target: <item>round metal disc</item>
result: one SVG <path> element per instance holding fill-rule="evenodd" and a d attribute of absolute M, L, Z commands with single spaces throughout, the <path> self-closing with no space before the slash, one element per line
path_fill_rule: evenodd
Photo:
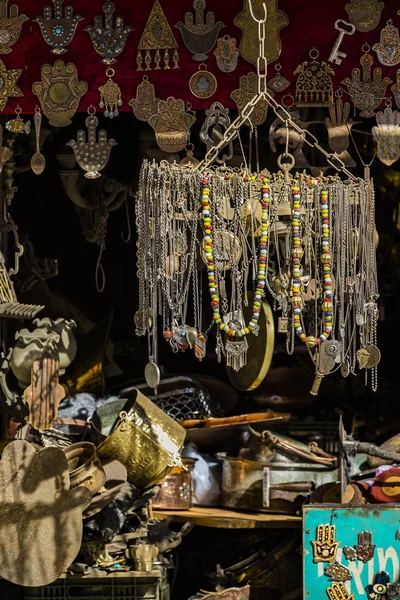
<path fill-rule="evenodd" d="M 256 389 L 262 382 L 266 376 L 271 364 L 273 353 L 275 332 L 273 314 L 270 306 L 266 300 L 263 300 L 260 312 L 258 337 L 250 333 L 247 336 L 248 347 L 247 356 L 247 365 L 237 372 L 227 366 L 227 373 L 231 384 L 237 389 L 241 391 L 250 391 Z M 254 292 L 248 292 L 248 306 L 243 308 L 243 314 L 246 324 L 251 320 L 254 295 Z"/>
<path fill-rule="evenodd" d="M 159 386 L 160 380 L 160 371 L 158 365 L 153 362 L 149 362 L 146 366 L 144 372 L 145 379 L 147 384 L 150 388 L 155 389 Z"/>
<path fill-rule="evenodd" d="M 381 357 L 381 353 L 378 347 L 372 344 L 367 344 L 364 349 L 369 353 L 369 358 L 367 363 L 366 368 L 371 368 L 375 367 L 379 364 Z"/>

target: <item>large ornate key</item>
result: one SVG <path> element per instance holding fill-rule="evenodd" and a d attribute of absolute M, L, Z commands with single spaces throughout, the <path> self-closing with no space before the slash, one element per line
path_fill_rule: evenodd
<path fill-rule="evenodd" d="M 328 58 L 328 62 L 333 62 L 338 65 L 340 65 L 342 61 L 347 55 L 344 53 L 339 51 L 339 48 L 345 35 L 353 35 L 356 29 L 355 26 L 341 19 L 339 19 L 335 22 L 334 27 L 340 32 L 337 38 L 330 54 Z M 350 30 L 341 28 L 341 24 L 349 28 Z"/>

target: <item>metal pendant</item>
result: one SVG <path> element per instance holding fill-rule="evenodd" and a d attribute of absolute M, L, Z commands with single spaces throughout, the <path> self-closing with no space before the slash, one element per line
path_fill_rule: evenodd
<path fill-rule="evenodd" d="M 110 65 L 116 63 L 116 57 L 120 55 L 124 48 L 129 34 L 132 30 L 132 26 L 124 25 L 124 18 L 118 15 L 115 20 L 115 27 L 113 17 L 115 10 L 115 5 L 111 0 L 106 0 L 103 5 L 103 10 L 105 17 L 103 22 L 103 16 L 96 16 L 94 19 L 94 25 L 85 27 L 91 38 L 93 46 L 96 51 L 102 58 L 104 64 Z"/>
<path fill-rule="evenodd" d="M 46 43 L 51 46 L 51 52 L 55 54 L 62 54 L 67 51 L 65 47 L 71 42 L 75 33 L 78 24 L 83 18 L 78 14 L 73 17 L 73 8 L 69 5 L 65 7 L 65 15 L 62 14 L 62 7 L 64 0 L 53 0 L 54 8 L 54 15 L 52 15 L 52 10 L 51 6 L 45 6 L 43 10 L 43 17 L 39 16 L 32 20 L 39 24 L 43 37 Z"/>
<path fill-rule="evenodd" d="M 142 81 L 138 86 L 136 92 L 136 98 L 132 99 L 127 104 L 131 106 L 136 118 L 141 121 L 148 121 L 151 116 L 157 113 L 157 108 L 159 100 L 155 95 L 155 89 L 153 84 L 149 82 L 147 75 L 144 75 Z"/>
<path fill-rule="evenodd" d="M 377 43 L 372 46 L 372 50 L 376 52 L 378 60 L 383 66 L 394 66 L 400 63 L 400 40 L 398 28 L 394 26 L 391 19 L 387 21 L 386 26 L 382 29 L 380 37 L 380 43 Z"/>
<path fill-rule="evenodd" d="M 82 96 L 87 93 L 88 87 L 87 82 L 79 81 L 76 66 L 72 63 L 65 64 L 62 60 L 56 60 L 53 66 L 46 64 L 42 65 L 41 72 L 42 81 L 33 84 L 32 89 L 33 93 L 39 98 L 42 110 L 49 120 L 50 125 L 58 127 L 64 127 L 72 124 L 72 119 L 78 108 Z"/>
<path fill-rule="evenodd" d="M 330 581 L 341 582 L 349 581 L 353 578 L 348 568 L 341 564 L 336 561 L 329 564 L 325 567 L 324 574 L 329 577 Z"/>
<path fill-rule="evenodd" d="M 388 587 L 390 583 L 390 576 L 386 571 L 381 571 L 376 573 L 371 584 L 367 585 L 365 589 L 366 589 L 367 595 L 368 600 L 388 600 Z"/>
<path fill-rule="evenodd" d="M 146 309 L 140 309 L 135 313 L 134 317 L 134 321 L 136 328 L 136 335 L 140 336 L 145 335 L 146 331 L 150 329 L 152 325 L 152 320 L 149 309 L 145 308 Z"/>
<path fill-rule="evenodd" d="M 193 4 L 194 14 L 190 12 L 185 13 L 184 22 L 179 22 L 174 26 L 179 29 L 181 33 L 183 41 L 186 47 L 193 55 L 192 59 L 200 62 L 208 59 L 207 53 L 210 52 L 216 43 L 220 29 L 225 26 L 221 21 L 215 22 L 215 14 L 210 11 L 205 15 L 206 4 L 206 0 L 194 0 Z"/>
<path fill-rule="evenodd" d="M 364 44 L 361 49 L 364 53 L 360 59 L 360 64 L 362 68 L 362 78 L 360 69 L 356 68 L 352 70 L 352 77 L 344 79 L 342 82 L 347 88 L 354 105 L 361 110 L 360 116 L 367 118 L 374 116 L 375 109 L 378 108 L 385 96 L 387 86 L 394 82 L 388 77 L 382 77 L 382 69 L 378 67 L 373 70 L 373 74 L 371 73 L 373 61 L 373 57 L 369 54 L 370 48 L 369 44 Z"/>
<path fill-rule="evenodd" d="M 155 132 L 157 144 L 161 150 L 172 153 L 182 151 L 188 143 L 190 132 L 190 127 L 195 123 L 195 113 L 189 107 L 187 110 L 183 100 L 170 97 L 166 100 L 161 100 L 158 102 L 157 113 L 152 115 L 148 121 Z"/>
<path fill-rule="evenodd" d="M 201 362 L 205 357 L 206 355 L 206 347 L 207 335 L 202 333 L 199 333 L 195 341 L 194 346 L 194 350 L 196 358 Z"/>
<path fill-rule="evenodd" d="M 391 86 L 391 90 L 397 107 L 398 108 L 400 109 L 400 69 L 397 69 L 396 74 L 396 82 Z"/>
<path fill-rule="evenodd" d="M 122 106 L 121 89 L 113 80 L 115 73 L 113 68 L 109 67 L 106 72 L 108 79 L 106 83 L 98 88 L 101 96 L 99 107 L 104 110 L 104 116 L 112 119 L 119 115 L 118 107 Z"/>
<path fill-rule="evenodd" d="M 312 540 L 311 543 L 313 547 L 314 559 L 314 563 L 323 562 L 330 562 L 335 561 L 338 547 L 340 543 L 335 541 L 335 537 L 336 529 L 334 525 L 328 524 L 323 524 L 317 526 L 316 540 Z"/>
<path fill-rule="evenodd" d="M 231 123 L 229 116 L 229 109 L 226 109 L 220 102 L 216 102 L 211 105 L 210 109 L 206 110 L 206 119 L 201 128 L 200 135 L 200 139 L 206 144 L 207 152 L 213 147 L 217 146 L 221 141 L 226 130 L 227 130 Z M 231 139 L 228 145 L 228 153 L 224 153 L 216 158 L 216 162 L 223 163 L 232 158 L 233 154 L 233 143 Z"/>
<path fill-rule="evenodd" d="M 303 107 L 330 107 L 333 103 L 333 93 L 332 76 L 335 74 L 332 68 L 328 63 L 318 61 L 319 53 L 314 47 L 310 52 L 309 55 L 312 60 L 301 63 L 294 72 L 294 75 L 298 75 L 296 82 L 296 90 L 295 94 L 296 100 L 296 106 Z"/>
<path fill-rule="evenodd" d="M 384 2 L 377 0 L 351 0 L 345 5 L 345 9 L 348 15 L 350 22 L 355 26 L 358 31 L 365 32 L 372 31 L 378 26 L 384 6 Z"/>
<path fill-rule="evenodd" d="M 160 383 L 160 371 L 158 365 L 154 361 L 152 357 L 149 357 L 149 362 L 146 366 L 144 371 L 144 375 L 147 385 L 151 388 L 156 390 Z"/>
<path fill-rule="evenodd" d="M 400 114 L 398 110 L 393 111 L 391 106 L 387 106 L 384 111 L 377 111 L 376 116 L 377 126 L 373 127 L 372 130 L 373 138 L 377 145 L 376 154 L 377 156 L 384 164 L 389 166 L 398 160 L 400 153 Z"/>
<path fill-rule="evenodd" d="M 107 165 L 112 148 L 118 143 L 113 139 L 107 140 L 107 133 L 104 129 L 99 131 L 97 141 L 97 132 L 98 120 L 95 116 L 95 108 L 91 105 L 88 109 L 88 116 L 85 121 L 88 132 L 86 142 L 86 134 L 84 130 L 77 131 L 77 141 L 71 140 L 66 144 L 73 148 L 75 157 L 79 165 L 85 172 L 85 177 L 89 179 L 95 179 L 100 177 L 100 171 Z"/>
<path fill-rule="evenodd" d="M 17 134 L 24 133 L 29 135 L 31 128 L 31 121 L 24 122 L 20 116 L 22 112 L 21 108 L 18 105 L 15 110 L 17 117 L 6 122 L 6 129 L 12 133 Z"/>
<path fill-rule="evenodd" d="M 215 267 L 219 270 L 226 270 L 231 269 L 234 263 L 238 263 L 242 255 L 242 246 L 238 237 L 233 232 L 222 230 L 215 230 L 213 234 L 213 246 Z M 205 248 L 207 244 L 204 239 L 201 249 L 202 260 L 207 264 L 207 258 Z"/>
<path fill-rule="evenodd" d="M 269 80 L 267 84 L 270 89 L 277 93 L 280 93 L 286 90 L 290 86 L 290 82 L 284 77 L 280 74 L 281 69 L 281 65 L 279 63 L 275 65 L 276 75 Z"/>
<path fill-rule="evenodd" d="M 172 60 L 174 69 L 179 68 L 178 61 L 179 61 L 178 46 L 177 42 L 160 4 L 159 0 L 155 0 L 154 4 L 144 30 L 138 46 L 138 52 L 136 60 L 138 72 L 143 70 L 143 60 L 142 51 L 146 52 L 144 58 L 146 72 L 152 69 L 151 65 L 154 59 L 155 64 L 154 69 L 157 70 L 161 69 L 161 59 L 164 63 L 164 69 L 170 69 L 169 63 L 171 58 L 168 51 L 173 50 Z M 163 51 L 163 57 L 159 52 Z M 154 55 L 150 54 L 155 50 Z"/>
<path fill-rule="evenodd" d="M 354 546 L 356 553 L 357 559 L 365 563 L 373 559 L 374 553 L 376 546 L 372 544 L 372 536 L 371 532 L 365 531 L 358 534 L 358 543 Z"/>
<path fill-rule="evenodd" d="M 22 73 L 22 69 L 11 69 L 7 70 L 5 65 L 0 58 L 0 110 L 3 111 L 7 103 L 9 98 L 20 97 L 24 95 L 20 88 L 17 85 L 17 81 Z"/>
<path fill-rule="evenodd" d="M 248 343 L 246 337 L 240 339 L 238 338 L 228 337 L 225 346 L 226 359 L 226 363 L 227 367 L 231 367 L 234 371 L 238 371 L 242 368 L 247 365 L 247 359 Z"/>
<path fill-rule="evenodd" d="M 380 350 L 375 345 L 369 344 L 362 348 L 357 351 L 356 355 L 359 365 L 359 369 L 367 368 L 371 368 L 375 367 L 379 364 L 381 356 Z"/>
<path fill-rule="evenodd" d="M 201 63 L 196 73 L 192 75 L 189 81 L 189 88 L 192 94 L 198 98 L 202 99 L 206 99 L 212 96 L 215 92 L 217 88 L 217 81 L 214 75 L 207 70 L 207 66 L 205 63 Z"/>
<path fill-rule="evenodd" d="M 188 144 L 185 149 L 186 153 L 186 157 L 185 157 L 179 162 L 180 167 L 184 168 L 188 168 L 192 169 L 193 168 L 199 164 L 199 161 L 195 158 L 193 154 L 194 148 L 193 144 Z"/>
<path fill-rule="evenodd" d="M 355 167 L 356 163 L 349 153 L 348 151 L 350 134 L 353 123 L 352 119 L 349 119 L 350 109 L 350 104 L 347 102 L 343 103 L 341 97 L 337 97 L 334 105 L 329 108 L 329 112 L 330 118 L 326 117 L 325 122 L 328 132 L 328 141 L 331 149 L 345 165 L 347 167 Z"/>
<path fill-rule="evenodd" d="M 236 46 L 236 39 L 226 35 L 217 40 L 217 46 L 214 52 L 218 68 L 224 73 L 228 73 L 232 72 L 236 69 L 238 61 L 239 51 Z"/>
<path fill-rule="evenodd" d="M 388 584 L 387 589 L 388 600 L 397 600 L 400 596 L 400 583 L 391 583 L 393 584 Z"/>
<path fill-rule="evenodd" d="M 241 76 L 239 82 L 239 88 L 235 90 L 230 94 L 230 98 L 236 103 L 239 113 L 241 114 L 246 105 L 258 94 L 258 79 L 256 73 L 252 72 Z M 256 127 L 264 123 L 267 116 L 269 106 L 266 100 L 260 99 L 250 116 L 245 122 L 246 125 Z M 273 92 L 270 93 L 273 97 Z"/>
<path fill-rule="evenodd" d="M 19 15 L 18 6 L 14 4 L 10 6 L 10 9 L 8 13 L 8 4 L 9 0 L 0 0 L 0 54 L 7 54 L 13 51 L 11 47 L 17 42 L 20 36 L 23 24 L 28 18 L 25 14 Z"/>

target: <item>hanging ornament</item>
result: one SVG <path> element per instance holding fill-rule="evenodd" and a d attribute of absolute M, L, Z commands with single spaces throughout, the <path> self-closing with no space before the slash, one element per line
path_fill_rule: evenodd
<path fill-rule="evenodd" d="M 213 147 L 217 146 L 221 141 L 226 130 L 227 130 L 231 123 L 229 116 L 229 109 L 225 108 L 220 102 L 214 102 L 209 109 L 205 111 L 206 118 L 201 128 L 200 135 L 200 139 L 206 144 L 207 152 Z M 228 145 L 228 153 L 224 153 L 216 158 L 216 162 L 223 163 L 232 158 L 233 154 L 233 141 L 231 140 Z"/>
<path fill-rule="evenodd" d="M 371 69 L 373 62 L 373 57 L 369 54 L 370 48 L 369 44 L 364 44 L 361 49 L 364 53 L 360 59 L 360 64 L 362 68 L 362 79 L 360 69 L 356 68 L 352 70 L 352 77 L 344 79 L 341 83 L 346 86 L 355 107 L 361 110 L 360 116 L 367 118 L 374 116 L 375 109 L 378 108 L 385 95 L 387 86 L 393 81 L 386 77 L 382 78 L 382 68 L 376 67 L 373 72 L 373 78 L 371 78 Z"/>
<path fill-rule="evenodd" d="M 244 9 L 240 14 L 235 17 L 234 22 L 242 31 L 242 36 L 239 47 L 241 56 L 247 61 L 256 66 L 259 55 L 259 37 L 258 24 L 252 17 L 248 0 L 244 0 Z M 289 20 L 286 14 L 282 11 L 278 10 L 278 4 L 277 0 L 269 0 L 268 5 L 268 17 L 265 25 L 266 31 L 265 42 L 265 56 L 268 64 L 278 59 L 281 53 L 282 46 L 280 38 L 280 29 L 289 24 Z M 263 6 L 264 0 L 252 0 L 252 8 L 256 17 L 260 18 L 263 14 Z"/>
<path fill-rule="evenodd" d="M 246 75 L 241 75 L 239 82 L 239 88 L 230 94 L 230 98 L 236 103 L 239 113 L 241 114 L 246 105 L 258 94 L 258 79 L 256 73 L 251 72 Z M 250 116 L 245 122 L 246 125 L 256 127 L 262 124 L 266 119 L 269 106 L 266 100 L 260 99 Z M 271 92 L 271 96 L 273 96 L 273 92 Z"/>
<path fill-rule="evenodd" d="M 36 150 L 31 159 L 31 168 L 35 175 L 40 175 L 44 170 L 46 165 L 46 161 L 44 156 L 40 151 L 40 136 L 42 117 L 39 107 L 36 107 L 35 111 L 34 120 L 35 130 L 36 146 Z"/>
<path fill-rule="evenodd" d="M 5 65 L 0 58 L 0 110 L 3 111 L 10 97 L 20 97 L 24 95 L 20 88 L 17 85 L 17 81 L 22 73 L 22 69 L 11 69 L 7 70 Z"/>
<path fill-rule="evenodd" d="M 9 147 L 5 146 L 3 146 L 3 128 L 1 124 L 0 127 L 0 173 L 2 172 L 4 164 L 13 156 L 13 152 Z"/>
<path fill-rule="evenodd" d="M 17 42 L 20 36 L 23 23 L 29 18 L 25 14 L 19 15 L 18 6 L 14 4 L 10 6 L 9 14 L 8 11 L 8 4 L 9 0 L 0 0 L 0 54 L 7 54 L 13 51 L 11 47 Z"/>
<path fill-rule="evenodd" d="M 185 13 L 184 22 L 178 22 L 175 26 L 180 30 L 184 44 L 189 51 L 193 54 L 192 59 L 201 62 L 208 59 L 207 53 L 211 51 L 216 42 L 220 29 L 225 26 L 221 21 L 215 22 L 215 15 L 211 10 L 205 15 L 206 4 L 206 0 L 193 0 L 194 15 L 190 12 Z"/>
<path fill-rule="evenodd" d="M 6 122 L 6 129 L 12 133 L 16 134 L 23 133 L 29 135 L 31 128 L 31 121 L 24 122 L 21 116 L 22 110 L 18 105 L 15 110 L 16 118 L 10 120 Z"/>
<path fill-rule="evenodd" d="M 397 69 L 396 74 L 396 83 L 395 83 L 391 86 L 391 90 L 397 107 L 398 108 L 400 109 L 400 69 Z"/>
<path fill-rule="evenodd" d="M 174 50 L 172 58 L 173 62 L 173 69 L 179 68 L 178 61 L 179 61 L 178 46 L 177 42 L 172 32 L 171 28 L 161 7 L 159 0 L 155 0 L 153 7 L 138 46 L 138 52 L 136 60 L 137 64 L 137 71 L 143 71 L 143 62 L 142 51 L 146 51 L 144 59 L 146 71 L 152 69 L 151 65 L 153 60 L 155 64 L 154 70 L 161 69 L 160 63 L 162 59 L 164 63 L 164 69 L 170 69 L 170 57 L 168 50 Z M 150 54 L 155 50 L 154 57 Z M 159 50 L 164 52 L 162 57 Z"/>
<path fill-rule="evenodd" d="M 348 15 L 350 22 L 355 26 L 358 31 L 365 32 L 372 31 L 378 26 L 385 3 L 377 0 L 350 0 L 350 2 L 345 5 L 345 9 Z"/>
<path fill-rule="evenodd" d="M 295 160 L 294 166 L 301 169 L 310 168 L 310 166 L 303 151 L 303 147 L 305 142 L 304 135 L 298 133 L 298 131 L 286 121 L 285 117 L 281 110 L 278 109 L 277 113 L 278 115 L 271 125 L 269 131 L 269 141 L 271 149 L 275 154 L 277 151 L 277 144 L 287 146 L 290 152 L 293 156 Z M 289 113 L 292 120 L 297 126 L 303 129 L 305 124 L 301 121 L 299 111 L 293 110 L 288 106 L 285 108 Z"/>
<path fill-rule="evenodd" d="M 88 89 L 87 83 L 82 81 L 78 81 L 77 69 L 73 63 L 66 64 L 61 60 L 56 60 L 53 67 L 48 64 L 42 65 L 41 71 L 42 81 L 34 83 L 32 87 L 32 91 L 39 99 L 42 110 L 49 120 L 50 125 L 58 127 L 64 127 L 70 125 L 73 117 L 77 110 L 81 99 Z"/>
<path fill-rule="evenodd" d="M 180 167 L 184 168 L 188 168 L 192 169 L 197 166 L 199 162 L 194 156 L 193 151 L 194 153 L 194 148 L 193 144 L 189 143 L 186 147 L 185 149 L 186 153 L 186 157 L 185 157 L 179 162 Z"/>
<path fill-rule="evenodd" d="M 281 68 L 280 62 L 275 65 L 276 75 L 269 80 L 267 84 L 270 89 L 277 93 L 283 92 L 290 86 L 290 82 L 284 77 L 280 74 Z"/>
<path fill-rule="evenodd" d="M 236 39 L 226 35 L 217 40 L 217 47 L 214 51 L 214 55 L 216 59 L 217 65 L 220 70 L 225 73 L 229 73 L 234 71 L 237 67 L 239 52 L 236 46 Z"/>
<path fill-rule="evenodd" d="M 372 132 L 374 140 L 378 146 L 376 152 L 378 159 L 386 165 L 390 166 L 397 161 L 400 155 L 400 114 L 398 110 L 392 111 L 390 100 L 386 102 L 386 107 L 384 111 L 377 111 L 376 116 L 377 126 L 373 127 Z"/>
<path fill-rule="evenodd" d="M 112 119 L 119 115 L 118 107 L 122 106 L 121 89 L 113 80 L 115 73 L 113 68 L 109 67 L 106 71 L 106 75 L 108 79 L 106 83 L 98 88 L 101 96 L 99 107 L 104 110 L 104 116 Z"/>
<path fill-rule="evenodd" d="M 85 171 L 85 177 L 89 179 L 95 179 L 101 176 L 100 171 L 107 165 L 112 148 L 118 143 L 113 139 L 107 140 L 107 133 L 104 129 L 99 131 L 97 141 L 97 132 L 98 120 L 95 114 L 95 108 L 91 105 L 88 109 L 88 116 L 85 121 L 88 132 L 86 142 L 86 134 L 84 130 L 77 131 L 77 141 L 71 140 L 66 144 L 73 148 L 75 157 L 79 165 Z"/>
<path fill-rule="evenodd" d="M 152 115 L 148 121 L 151 127 L 154 129 L 157 143 L 160 149 L 166 152 L 174 153 L 183 150 L 188 142 L 190 133 L 190 127 L 195 123 L 195 112 L 191 110 L 190 104 L 187 109 L 183 100 L 170 97 L 166 100 L 161 100 L 158 102 L 157 113 Z"/>
<path fill-rule="evenodd" d="M 54 15 L 52 15 L 51 6 L 45 6 L 43 10 L 43 17 L 39 16 L 32 20 L 39 24 L 44 39 L 51 48 L 51 52 L 55 54 L 62 54 L 67 51 L 65 47 L 70 44 L 76 31 L 77 25 L 83 18 L 78 14 L 73 17 L 73 8 L 69 4 L 65 8 L 65 13 L 63 18 L 62 11 L 62 7 L 64 0 L 53 0 L 54 8 Z"/>
<path fill-rule="evenodd" d="M 326 118 L 325 122 L 328 132 L 328 140 L 330 148 L 345 165 L 347 167 L 355 167 L 356 165 L 354 160 L 348 152 L 350 132 L 353 125 L 352 119 L 349 119 L 350 110 L 350 106 L 349 102 L 343 103 L 340 94 L 336 99 L 335 105 L 329 107 L 329 112 L 330 118 Z"/>
<path fill-rule="evenodd" d="M 325 62 L 318 61 L 319 53 L 317 49 L 313 48 L 308 54 L 312 60 L 301 63 L 294 72 L 294 75 L 298 75 L 296 82 L 296 105 L 300 107 L 324 107 L 333 105 L 333 94 L 332 77 L 334 74 L 332 67 Z"/>
<path fill-rule="evenodd" d="M 189 88 L 192 94 L 198 98 L 202 99 L 206 99 L 212 96 L 215 92 L 217 88 L 217 81 L 214 75 L 207 70 L 207 64 L 201 63 L 198 68 L 198 71 L 192 75 L 189 81 Z"/>
<path fill-rule="evenodd" d="M 93 46 L 96 51 L 102 58 L 102 62 L 107 65 L 114 64 L 118 55 L 123 51 L 129 34 L 132 30 L 132 26 L 124 25 L 124 19 L 120 16 L 116 16 L 114 28 L 113 17 L 115 10 L 115 5 L 111 0 L 106 0 L 103 5 L 103 11 L 105 16 L 104 21 L 102 16 L 96 16 L 94 19 L 94 25 L 85 27 L 91 38 Z"/>
<path fill-rule="evenodd" d="M 131 106 L 136 118 L 141 121 L 147 121 L 152 115 L 157 113 L 158 99 L 155 95 L 155 89 L 153 84 L 149 82 L 147 75 L 144 75 L 142 81 L 138 86 L 136 92 L 136 98 L 129 101 L 127 105 Z"/>
<path fill-rule="evenodd" d="M 376 52 L 378 60 L 382 65 L 391 67 L 400 63 L 400 40 L 398 28 L 394 26 L 391 19 L 387 21 L 386 26 L 382 29 L 380 37 L 380 43 L 377 43 L 372 46 L 372 50 Z"/>

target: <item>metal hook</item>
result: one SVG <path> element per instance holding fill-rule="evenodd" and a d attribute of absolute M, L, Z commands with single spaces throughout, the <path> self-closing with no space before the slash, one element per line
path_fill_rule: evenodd
<path fill-rule="evenodd" d="M 267 21 L 267 10 L 266 5 L 263 1 L 264 14 L 264 18 L 260 20 L 256 18 L 253 12 L 252 1 L 253 0 L 248 0 L 249 2 L 249 8 L 252 19 L 259 24 L 265 24 Z"/>

